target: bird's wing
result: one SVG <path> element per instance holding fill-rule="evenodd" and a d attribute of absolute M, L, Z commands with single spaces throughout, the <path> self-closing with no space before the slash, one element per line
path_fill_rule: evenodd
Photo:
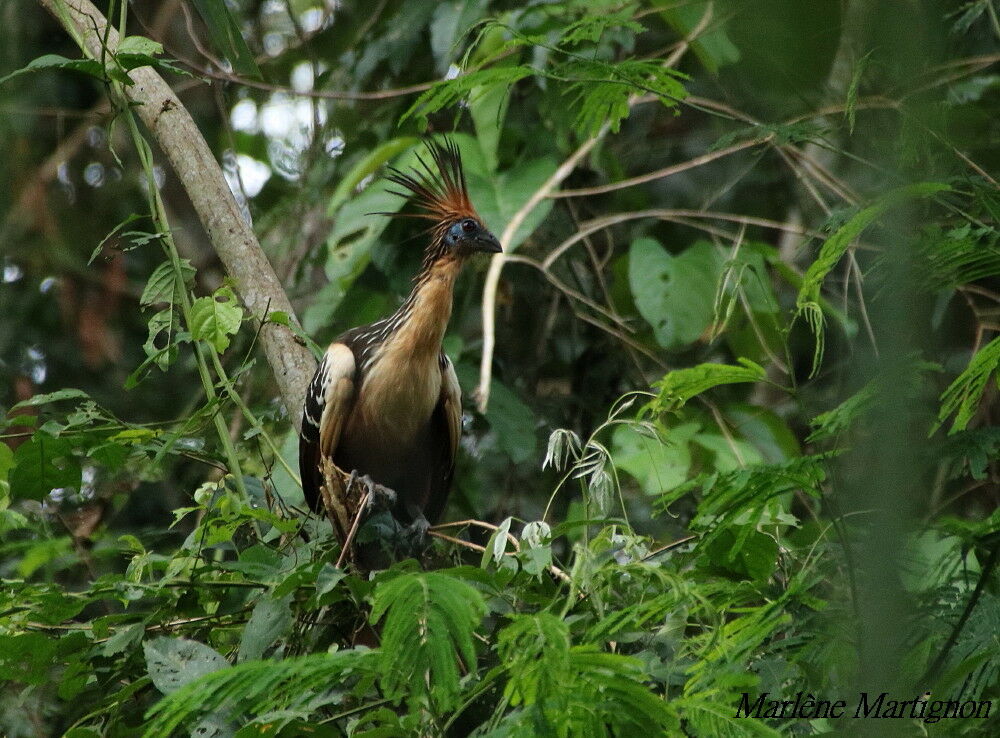
<path fill-rule="evenodd" d="M 440 433 L 440 453 L 433 467 L 428 500 L 424 513 L 426 518 L 433 523 L 439 519 L 445 508 L 450 490 L 462 425 L 461 392 L 456 374 L 452 363 L 448 357 L 442 354 L 442 381 L 439 401 L 435 409 L 433 419 Z"/>
<path fill-rule="evenodd" d="M 440 403 L 442 404 L 448 427 L 449 443 L 449 455 L 450 465 L 454 464 L 460 439 L 462 423 L 461 392 L 454 367 L 450 359 L 446 355 L 445 364 L 442 370 L 442 386 Z"/>
<path fill-rule="evenodd" d="M 322 457 L 332 457 L 339 444 L 342 430 L 354 404 L 356 364 L 354 353 L 345 343 L 334 342 L 328 347 L 313 377 L 306 394 L 300 434 L 299 457 L 304 496 L 311 509 L 315 511 L 321 508 L 320 488 L 323 482 L 319 466 Z"/>

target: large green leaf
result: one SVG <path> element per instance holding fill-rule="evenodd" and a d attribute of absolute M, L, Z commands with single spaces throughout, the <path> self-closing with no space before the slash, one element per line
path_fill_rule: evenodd
<path fill-rule="evenodd" d="M 512 168 L 496 174 L 489 173 L 485 166 L 472 169 L 468 174 L 470 195 L 477 210 L 490 230 L 499 238 L 513 217 L 528 201 L 531 197 L 554 172 L 557 167 L 556 161 L 548 156 L 520 162 Z M 534 207 L 504 246 L 508 252 L 514 251 L 538 226 L 548 214 L 552 207 L 552 200 L 544 199 Z"/>
<path fill-rule="evenodd" d="M 278 599 L 271 597 L 263 597 L 255 606 L 244 630 L 239 649 L 239 661 L 244 662 L 261 658 L 267 648 L 280 638 L 287 634 L 294 622 L 288 598 Z"/>
<path fill-rule="evenodd" d="M 612 438 L 612 459 L 615 467 L 635 478 L 646 495 L 656 495 L 671 490 L 686 481 L 692 461 L 689 443 L 700 427 L 697 423 L 687 423 L 665 430 L 662 439 L 640 433 L 631 426 L 623 424 L 616 426 Z"/>
<path fill-rule="evenodd" d="M 671 255 L 653 238 L 640 238 L 632 243 L 629 254 L 629 282 L 635 304 L 640 314 L 653 328 L 656 341 L 666 349 L 679 349 L 698 340 L 713 322 L 715 297 L 723 262 L 722 255 L 708 242 L 697 242 L 679 255 Z"/>
<path fill-rule="evenodd" d="M 38 685 L 43 683 L 49 678 L 56 650 L 56 640 L 39 633 L 8 634 L 0 635 L 0 679 L 9 682 Z"/>
<path fill-rule="evenodd" d="M 1 78 L 0 85 L 23 74 L 48 69 L 62 69 L 81 72 L 98 79 L 104 79 L 104 71 L 99 61 L 88 59 L 71 59 L 55 54 L 47 54 L 33 60 L 23 67 Z"/>
<path fill-rule="evenodd" d="M 515 393 L 495 379 L 491 383 L 491 401 L 486 412 L 486 416 L 501 448 L 508 454 L 513 462 L 520 464 L 532 460 L 535 451 L 536 441 L 535 419 L 531 409 L 520 400 Z"/>
<path fill-rule="evenodd" d="M 39 430 L 29 441 L 20 445 L 14 453 L 14 465 L 8 476 L 12 497 L 41 500 L 54 489 L 69 488 L 79 490 L 81 483 L 81 467 L 79 461 L 74 457 L 72 444 L 64 438 L 58 438 Z"/>
<path fill-rule="evenodd" d="M 225 668 L 229 665 L 225 658 L 213 649 L 201 642 L 182 638 L 159 637 L 145 642 L 143 647 L 148 673 L 154 685 L 164 694 L 170 694 L 192 681 L 212 672 Z"/>
<path fill-rule="evenodd" d="M 485 14 L 489 0 L 445 0 L 436 4 L 434 15 L 430 25 L 431 47 L 435 60 L 436 71 L 440 74 L 445 74 L 459 49 L 459 43 L 471 26 Z"/>
<path fill-rule="evenodd" d="M 35 407 L 53 402 L 62 401 L 72 399 L 89 399 L 89 395 L 85 392 L 81 390 L 73 388 L 67 388 L 48 393 L 43 393 L 34 395 L 30 398 L 22 401 L 13 406 L 12 410 L 30 407 Z"/>
<path fill-rule="evenodd" d="M 706 28 L 702 26 L 707 12 L 710 19 L 714 13 L 720 12 L 719 4 L 711 0 L 690 0 L 686 2 L 678 3 L 671 0 L 656 0 L 654 4 L 663 8 L 661 13 L 665 20 L 685 38 L 691 38 L 690 42 L 691 46 L 699 60 L 710 72 L 715 73 L 723 66 L 739 61 L 740 57 L 739 51 L 727 34 L 725 22 L 710 22 Z M 691 37 L 696 28 L 701 30 Z"/>
<path fill-rule="evenodd" d="M 7 506 L 9 490 L 8 474 L 14 463 L 13 452 L 10 447 L 5 443 L 0 443 L 0 510 L 2 510 Z"/>

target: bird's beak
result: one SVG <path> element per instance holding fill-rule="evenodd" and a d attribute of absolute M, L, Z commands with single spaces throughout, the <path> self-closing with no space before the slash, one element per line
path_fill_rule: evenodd
<path fill-rule="evenodd" d="M 474 239 L 474 249 L 486 253 L 499 253 L 503 251 L 500 243 L 496 237 L 490 232 L 484 231 Z"/>

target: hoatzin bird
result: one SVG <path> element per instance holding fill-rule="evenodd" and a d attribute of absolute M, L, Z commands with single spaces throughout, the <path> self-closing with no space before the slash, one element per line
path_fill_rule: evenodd
<path fill-rule="evenodd" d="M 460 390 L 452 363 L 442 350 L 442 340 L 451 314 L 454 283 L 466 259 L 476 252 L 496 253 L 502 250 L 499 241 L 485 226 L 469 200 L 459 151 L 452 140 L 442 144 L 427 142 L 436 172 L 418 155 L 421 168 L 406 174 L 391 167 L 388 180 L 406 189 L 409 194 L 393 192 L 403 197 L 412 197 L 420 212 L 412 216 L 432 220 L 429 243 L 409 296 L 392 316 L 346 331 L 328 347 L 309 386 L 304 403 L 300 440 L 300 469 L 305 497 L 313 511 L 322 511 L 323 459 L 328 459 L 345 474 L 362 475 L 397 494 L 390 508 L 393 518 L 419 540 L 442 513 L 448 498 L 461 428 Z M 343 545 L 347 530 L 336 530 Z"/>

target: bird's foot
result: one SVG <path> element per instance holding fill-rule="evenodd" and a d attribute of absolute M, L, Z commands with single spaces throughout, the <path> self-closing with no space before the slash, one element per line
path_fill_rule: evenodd
<path fill-rule="evenodd" d="M 429 541 L 428 534 L 430 527 L 430 523 L 424 515 L 420 514 L 407 526 L 400 531 L 399 540 L 401 550 L 407 555 L 417 558 L 427 549 Z"/>
<path fill-rule="evenodd" d="M 368 492 L 368 497 L 365 507 L 364 515 L 368 516 L 381 511 L 391 510 L 396 505 L 397 497 L 395 491 L 376 482 L 368 475 L 359 476 L 355 479 L 356 471 L 352 475 L 352 484 L 356 482 L 362 485 L 362 488 Z"/>

